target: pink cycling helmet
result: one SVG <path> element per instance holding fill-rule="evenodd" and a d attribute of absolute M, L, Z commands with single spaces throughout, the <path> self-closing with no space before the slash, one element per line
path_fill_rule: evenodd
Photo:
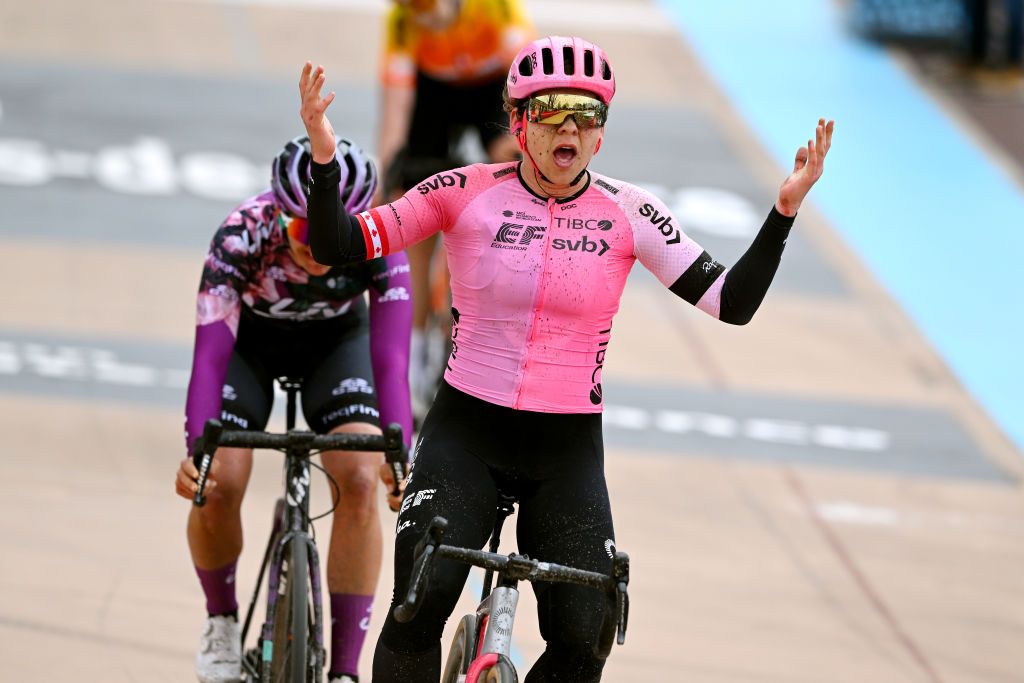
<path fill-rule="evenodd" d="M 615 92 L 615 78 L 610 64 L 603 50 L 595 44 L 578 37 L 551 36 L 528 43 L 514 59 L 508 74 L 507 85 L 509 96 L 517 100 L 526 98 L 539 91 L 555 88 L 574 88 L 592 92 L 606 104 L 610 104 Z"/>

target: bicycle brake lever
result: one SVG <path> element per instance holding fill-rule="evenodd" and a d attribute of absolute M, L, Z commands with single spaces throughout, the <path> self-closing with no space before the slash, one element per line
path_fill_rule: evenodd
<path fill-rule="evenodd" d="M 628 554 L 621 552 L 616 552 L 613 562 L 612 576 L 616 581 L 616 595 L 617 635 L 616 640 L 619 645 L 624 644 L 626 630 L 628 625 L 629 599 L 627 588 L 629 581 L 629 572 L 630 566 Z"/>
<path fill-rule="evenodd" d="M 627 591 L 626 582 L 621 581 L 617 583 L 616 592 L 617 632 L 616 640 L 617 644 L 623 645 L 625 640 L 625 635 L 628 623 L 629 605 L 629 597 Z"/>
<path fill-rule="evenodd" d="M 395 607 L 393 613 L 396 620 L 402 623 L 406 623 L 414 618 L 418 611 L 429 584 L 429 575 L 436 549 L 440 544 L 447 526 L 447 521 L 441 517 L 434 517 L 427 531 L 417 547 L 417 553 L 410 585 L 403 603 Z"/>
<path fill-rule="evenodd" d="M 395 484 L 391 492 L 392 496 L 399 496 L 401 492 L 401 485 L 408 473 L 407 451 L 402 439 L 402 430 L 400 425 L 392 422 L 385 431 L 385 457 L 391 469 Z"/>
<path fill-rule="evenodd" d="M 217 448 L 223 429 L 221 422 L 215 419 L 210 419 L 205 423 L 203 432 L 194 446 L 195 453 L 192 459 L 201 454 L 196 464 L 199 474 L 197 481 L 198 486 L 193 498 L 193 502 L 196 507 L 203 507 L 206 501 L 205 488 L 210 469 L 212 465 L 212 460 Z"/>

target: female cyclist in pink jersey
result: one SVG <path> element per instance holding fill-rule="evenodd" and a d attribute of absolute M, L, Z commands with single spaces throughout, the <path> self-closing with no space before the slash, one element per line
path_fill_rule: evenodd
<path fill-rule="evenodd" d="M 603 467 L 601 370 L 627 274 L 637 260 L 678 296 L 725 323 L 746 324 L 758 308 L 772 280 L 797 210 L 821 172 L 835 126 L 820 119 L 814 139 L 797 152 L 794 172 L 782 183 L 777 200 L 752 244 L 732 268 L 725 268 L 688 237 L 663 203 L 643 189 L 587 170 L 600 145 L 616 83 L 612 67 L 600 47 L 579 38 L 550 37 L 532 42 L 513 60 L 506 83 L 505 106 L 524 158 L 521 162 L 468 166 L 434 175 L 391 203 L 350 216 L 337 201 L 338 164 L 334 157 L 333 130 L 324 113 L 335 95 L 321 96 L 325 73 L 307 62 L 300 77 L 301 111 L 313 147 L 312 187 L 309 204 L 310 246 L 321 263 L 347 263 L 390 253 L 442 230 L 451 274 L 453 347 L 442 385 L 421 430 L 414 469 L 405 493 L 396 536 L 395 597 L 404 596 L 416 544 L 433 515 L 449 519 L 446 543 L 480 548 L 489 536 L 499 489 L 518 498 L 517 535 L 519 553 L 604 573 L 610 570 L 615 538 Z M 603 596 L 591 589 L 562 585 L 536 586 L 541 633 L 548 645 L 525 681 L 599 681 L 604 662 L 594 651 L 603 618 Z M 374 662 L 374 682 L 436 682 L 440 675 L 440 636 L 469 572 L 467 567 L 440 561 L 419 614 L 409 623 L 399 623 L 390 614 L 378 641 Z"/>

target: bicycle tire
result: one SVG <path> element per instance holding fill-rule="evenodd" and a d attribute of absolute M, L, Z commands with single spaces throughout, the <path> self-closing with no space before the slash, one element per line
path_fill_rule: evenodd
<path fill-rule="evenodd" d="M 281 580 L 285 582 L 283 594 L 279 595 L 275 609 L 273 639 L 273 654 L 271 664 L 271 683 L 307 683 L 311 680 L 308 643 L 310 629 L 308 591 L 308 549 L 304 540 L 300 538 L 290 542 L 287 552 L 287 567 L 282 567 Z"/>
<path fill-rule="evenodd" d="M 503 655 L 499 655 L 499 660 L 494 666 L 484 671 L 479 679 L 480 683 L 518 683 L 518 676 L 516 671 L 510 660 Z"/>
<path fill-rule="evenodd" d="M 476 614 L 467 614 L 462 617 L 460 621 L 450 647 L 443 674 L 441 678 L 441 683 L 458 683 L 460 677 L 465 675 L 475 654 L 475 647 L 477 624 Z"/>

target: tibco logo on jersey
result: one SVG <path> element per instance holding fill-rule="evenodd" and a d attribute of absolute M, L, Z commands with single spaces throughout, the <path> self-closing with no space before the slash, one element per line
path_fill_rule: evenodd
<path fill-rule="evenodd" d="M 595 358 L 595 367 L 591 375 L 592 388 L 590 392 L 590 399 L 592 404 L 599 405 L 602 403 L 603 397 L 602 387 L 599 376 L 602 369 L 607 347 L 611 339 L 607 339 L 599 343 Z M 602 335 L 610 333 L 611 328 L 598 332 Z"/>
<path fill-rule="evenodd" d="M 466 183 L 467 177 L 463 174 L 456 171 L 450 171 L 452 172 L 440 173 L 417 186 L 417 191 L 422 195 L 428 194 L 431 190 L 436 190 L 442 187 L 453 187 L 457 184 L 460 189 L 464 188 Z"/>
<path fill-rule="evenodd" d="M 555 217 L 555 227 L 560 229 L 589 230 L 610 231 L 614 225 L 614 221 L 603 219 L 587 219 L 568 217 Z"/>
<path fill-rule="evenodd" d="M 497 231 L 495 238 L 491 245 L 492 248 L 507 249 L 525 251 L 530 242 L 543 237 L 545 230 L 544 226 L 527 225 L 504 222 Z"/>

